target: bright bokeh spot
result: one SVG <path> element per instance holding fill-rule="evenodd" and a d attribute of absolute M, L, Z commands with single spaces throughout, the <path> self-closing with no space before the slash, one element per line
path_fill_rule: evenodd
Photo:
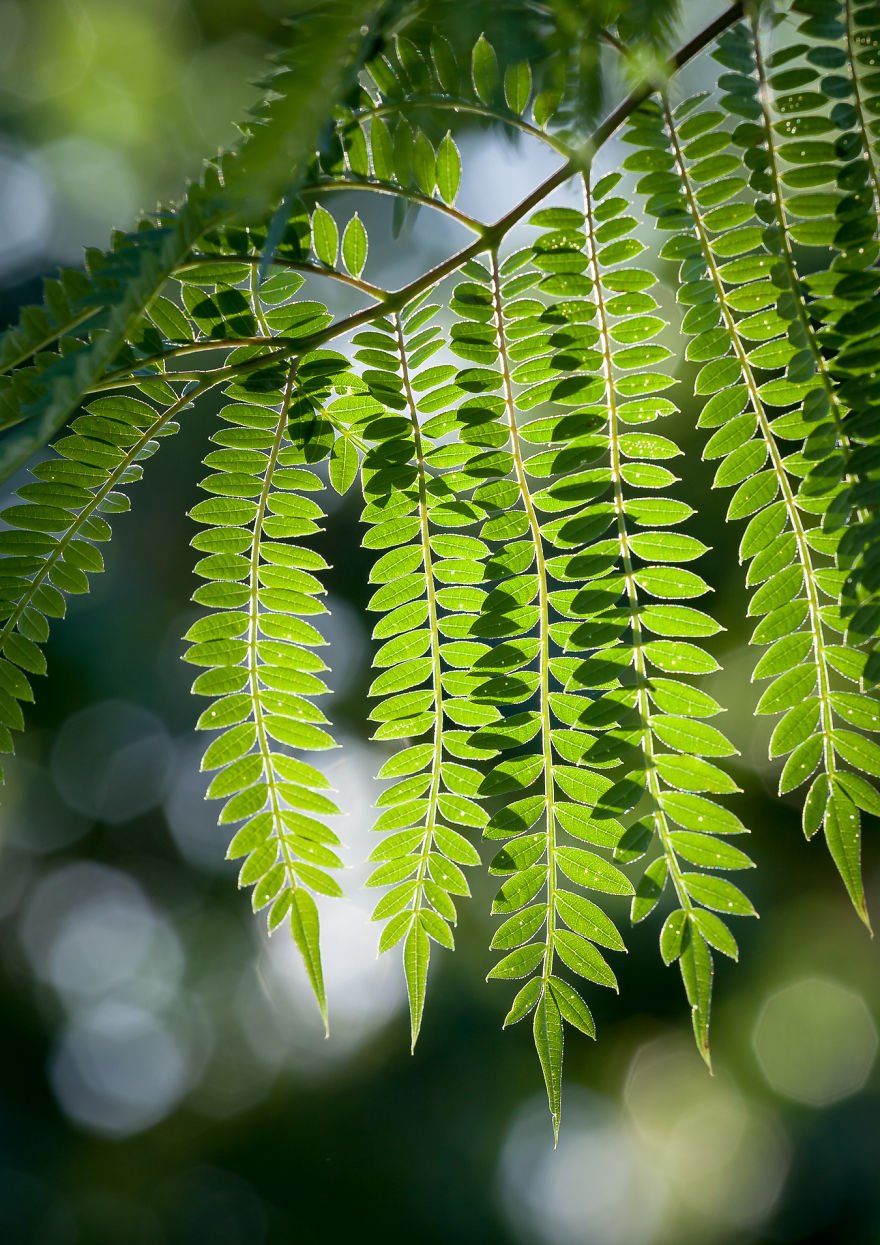
<path fill-rule="evenodd" d="M 23 156 L 13 150 L 0 148 L 0 275 L 16 270 L 31 261 L 45 244 L 50 224 L 50 203 L 45 181 L 32 158 Z"/>
<path fill-rule="evenodd" d="M 725 1239 L 728 1229 L 755 1226 L 767 1217 L 780 1193 L 789 1166 L 788 1146 L 772 1118 L 746 1097 L 721 1067 L 710 1077 L 690 1044 L 682 1038 L 661 1038 L 640 1048 L 632 1061 L 624 1090 L 624 1103 L 638 1135 L 649 1152 L 655 1169 L 663 1174 L 669 1196 L 666 1233 L 661 1239 L 675 1240 L 678 1229 L 696 1215 L 706 1222 L 706 1240 Z"/>
<path fill-rule="evenodd" d="M 299 956 L 293 953 L 289 934 L 279 931 L 266 941 L 254 975 L 236 998 L 253 1052 L 262 1060 L 272 1061 L 282 1043 L 285 1058 L 303 1078 L 320 1079 L 348 1060 L 406 1005 L 399 953 L 377 956 L 377 927 L 369 918 L 380 891 L 363 890 L 361 883 L 368 870 L 364 863 L 375 842 L 370 831 L 375 815 L 373 804 L 380 789 L 374 778 L 376 756 L 357 739 L 340 736 L 342 748 L 322 761 L 342 815 L 327 819 L 343 840 L 342 854 L 347 864 L 344 901 L 319 899 L 322 928 L 322 955 L 333 1040 L 327 1043 L 309 982 Z"/>
<path fill-rule="evenodd" d="M 162 801 L 171 774 L 173 759 L 172 743 L 160 718 L 139 706 L 123 701 L 106 701 L 93 704 L 69 717 L 58 733 L 52 750 L 51 771 L 55 784 L 69 807 L 81 814 L 113 824 L 121 824 L 146 812 Z"/>
<path fill-rule="evenodd" d="M 815 1107 L 826 1106 L 856 1093 L 866 1083 L 876 1057 L 878 1042 L 876 1025 L 861 994 L 829 979 L 808 976 L 773 993 L 764 1004 L 754 1028 L 753 1042 L 758 1061 L 769 1084 L 778 1094 Z"/>
<path fill-rule="evenodd" d="M 50 1077 L 55 1093 L 67 1115 L 83 1127 L 111 1136 L 127 1136 L 140 1131 L 161 1120 L 175 1107 L 192 1083 L 194 1070 L 187 1051 L 168 1024 L 152 1012 L 134 1005 L 107 1001 L 77 1013 L 62 1034 L 51 1060 Z"/>
<path fill-rule="evenodd" d="M 515 1239 L 549 1245 L 653 1245 L 662 1218 L 664 1197 L 663 1183 L 651 1167 L 632 1129 L 613 1103 L 570 1086 L 567 1090 L 557 1150 L 553 1150 L 551 1126 L 545 1099 L 534 1097 L 521 1106 L 504 1142 L 499 1167 L 500 1199 Z"/>

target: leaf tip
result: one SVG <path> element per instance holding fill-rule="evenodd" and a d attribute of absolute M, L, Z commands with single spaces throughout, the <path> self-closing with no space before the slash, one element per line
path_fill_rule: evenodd
<path fill-rule="evenodd" d="M 863 898 L 853 904 L 857 915 L 865 927 L 870 937 L 874 939 L 874 930 L 865 900 Z"/>
<path fill-rule="evenodd" d="M 701 1057 L 707 1069 L 709 1075 L 714 1075 L 711 1051 L 709 1045 L 708 1040 L 698 1042 L 698 1049 Z"/>

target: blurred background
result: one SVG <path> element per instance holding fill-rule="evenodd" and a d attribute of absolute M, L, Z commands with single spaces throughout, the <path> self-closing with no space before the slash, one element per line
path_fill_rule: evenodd
<path fill-rule="evenodd" d="M 51 637 L 47 680 L 7 777 L 0 814 L 0 1236 L 9 1245 L 263 1245 L 358 1240 L 556 1245 L 706 1245 L 717 1242 L 880 1243 L 880 1114 L 878 953 L 851 911 L 821 843 L 804 844 L 796 804 L 775 799 L 776 772 L 765 760 L 769 724 L 754 720 L 737 532 L 723 530 L 725 499 L 712 494 L 693 434 L 686 364 L 680 374 L 680 436 L 690 459 L 681 494 L 702 511 L 690 527 L 717 545 L 703 563 L 725 631 L 714 646 L 724 670 L 710 690 L 731 708 L 725 726 L 741 751 L 736 770 L 758 870 L 746 880 L 763 919 L 738 925 L 742 962 L 718 964 L 713 1025 L 716 1076 L 708 1078 L 693 1046 L 678 973 L 659 962 L 656 921 L 629 934 L 619 998 L 590 993 L 601 1040 L 568 1042 L 562 1136 L 556 1153 L 529 1030 L 500 1031 L 509 991 L 487 984 L 490 888 L 484 882 L 464 908 L 456 957 L 436 953 L 423 1037 L 411 1058 L 398 953 L 378 959 L 362 877 L 381 750 L 367 741 L 370 634 L 364 611 L 368 558 L 358 550 L 356 499 L 335 503 L 324 546 L 333 562 L 327 632 L 335 654 L 333 717 L 345 749 L 328 766 L 346 812 L 347 896 L 324 916 L 332 1037 L 324 1041 L 294 949 L 282 936 L 268 943 L 224 859 L 226 841 L 203 797 L 190 670 L 179 662 L 193 584 L 189 519 L 214 411 L 196 410 L 148 471 L 108 550 L 108 571 Z M 39 296 L 39 278 L 182 188 L 205 154 L 230 141 L 288 3 L 283 0 L 149 0 L 0 0 L 0 325 Z M 464 210 L 497 215 L 554 167 L 548 154 L 477 130 L 465 137 Z M 394 284 L 457 246 L 458 236 L 417 215 L 403 248 L 375 221 L 368 276 Z M 869 823 L 864 854 L 874 913 L 880 912 L 880 853 Z M 721 8 L 708 2 L 687 4 L 689 34 Z M 700 88 L 712 69 L 695 65 L 681 89 Z M 601 158 L 610 169 L 624 152 L 612 143 Z"/>

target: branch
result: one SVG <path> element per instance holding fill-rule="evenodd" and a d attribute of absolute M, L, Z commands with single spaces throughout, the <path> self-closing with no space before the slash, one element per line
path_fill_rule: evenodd
<path fill-rule="evenodd" d="M 477 102 L 461 100 L 446 96 L 428 96 L 415 100 L 408 99 L 397 102 L 393 101 L 370 109 L 363 109 L 354 114 L 356 118 L 379 117 L 407 109 L 425 107 L 464 113 L 477 116 L 505 124 L 549 146 L 560 155 L 567 156 L 571 154 L 569 146 L 561 140 L 533 125 L 515 114 L 502 112 Z"/>
<path fill-rule="evenodd" d="M 492 225 L 482 229 L 481 236 L 404 287 L 385 295 L 377 302 L 336 322 L 328 327 L 266 357 L 266 361 L 272 362 L 314 349 L 381 316 L 399 310 L 412 299 L 436 285 L 470 260 L 498 245 L 508 232 L 553 191 L 588 167 L 596 153 L 657 88 L 648 82 L 631 92 L 597 127 L 586 142 L 581 157 L 569 159 L 517 205 Z M 668 63 L 671 76 L 703 50 L 720 34 L 743 16 L 743 0 L 737 0 L 717 18 L 678 50 Z M 254 367 L 252 361 L 222 370 L 224 375 L 235 376 L 240 369 Z M 252 262 L 250 258 L 240 257 L 239 262 Z M 187 374 L 175 374 L 178 380 Z"/>
<path fill-rule="evenodd" d="M 283 259 L 274 254 L 271 263 L 275 266 L 308 273 L 337 280 L 381 300 L 390 296 L 383 288 L 350 275 L 342 271 L 330 268 L 308 261 L 296 261 Z M 256 267 L 262 263 L 262 256 L 242 254 L 225 253 L 221 255 L 198 255 L 176 269 L 175 274 L 206 264 L 211 265 L 222 263 L 250 265 Z"/>
<path fill-rule="evenodd" d="M 472 259 L 499 243 L 514 226 L 551 193 L 591 162 L 592 157 L 640 105 L 656 91 L 655 85 L 645 84 L 630 93 L 595 130 L 585 145 L 585 157 L 580 159 L 570 159 L 518 204 L 493 225 L 485 229 L 482 236 L 406 286 L 388 296 L 386 301 L 358 312 L 301 341 L 297 347 L 303 351 L 320 347 L 328 341 L 354 329 L 380 315 L 400 309 L 413 298 L 437 284 Z M 680 49 L 669 62 L 670 74 L 679 70 L 713 41 L 715 37 L 740 19 L 743 14 L 743 0 L 738 0 Z"/>
<path fill-rule="evenodd" d="M 304 186 L 300 189 L 300 195 L 323 193 L 329 191 L 339 191 L 362 190 L 402 197 L 416 205 L 430 207 L 447 215 L 475 233 L 482 234 L 485 227 L 481 222 L 450 205 L 414 190 L 369 180 L 344 179 L 340 181 L 320 183 Z"/>

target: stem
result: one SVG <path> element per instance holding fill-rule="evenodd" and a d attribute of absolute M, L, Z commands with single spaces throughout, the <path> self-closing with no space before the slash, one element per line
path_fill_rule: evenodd
<path fill-rule="evenodd" d="M 259 578 L 262 529 L 271 490 L 271 482 L 285 436 L 290 405 L 295 387 L 296 367 L 295 362 L 290 370 L 272 443 L 254 520 L 249 576 L 249 614 L 247 652 L 247 671 L 258 746 L 262 761 L 275 834 L 290 889 L 294 892 L 298 887 L 293 858 L 283 830 L 281 798 L 278 791 L 262 705 L 257 648 L 259 629 Z"/>
<path fill-rule="evenodd" d="M 410 300 L 433 286 L 487 249 L 496 248 L 510 230 L 551 193 L 582 170 L 584 158 L 578 157 L 569 160 L 494 224 L 486 228 L 482 236 L 406 286 L 389 296 L 388 300 L 346 318 L 304 340 L 301 344 L 303 349 L 312 349 L 381 315 L 401 309 Z M 593 132 L 586 145 L 586 151 L 593 155 L 655 90 L 647 83 L 630 93 Z M 739 0 L 680 49 L 670 61 L 670 72 L 676 71 L 711 43 L 716 36 L 742 17 L 743 3 Z"/>
<path fill-rule="evenodd" d="M 497 251 L 491 251 L 491 263 L 494 315 L 515 474 L 535 550 L 539 613 L 539 691 L 547 834 L 547 919 L 542 978 L 546 989 L 553 967 L 555 930 L 555 908 L 557 885 L 555 790 L 550 707 L 550 623 L 546 565 L 540 523 L 531 497 L 520 444 L 503 315 L 503 305 Z"/>
<path fill-rule="evenodd" d="M 256 261 L 250 271 L 249 282 L 252 311 L 265 337 L 272 340 L 271 328 L 268 324 L 262 304 L 259 298 L 259 271 Z"/>
<path fill-rule="evenodd" d="M 300 354 L 300 345 L 292 340 L 274 337 L 270 339 L 272 343 L 283 342 L 285 347 L 237 364 L 217 369 L 209 373 L 177 371 L 164 374 L 151 374 L 139 377 L 129 375 L 125 378 L 107 380 L 85 391 L 89 394 L 127 387 L 138 387 L 146 381 L 157 379 L 179 382 L 195 381 L 200 382 L 210 377 L 210 385 L 218 384 L 227 379 L 232 379 L 248 372 L 258 370 L 272 363 L 289 361 L 291 354 Z M 251 347 L 257 339 L 248 339 L 238 344 Z M 202 343 L 195 343 L 192 345 L 198 347 Z M 136 366 L 143 367 L 147 361 Z M 209 348 L 205 342 L 205 349 Z"/>
<path fill-rule="evenodd" d="M 629 48 L 616 36 L 610 31 L 605 28 L 601 28 L 598 33 L 601 40 L 608 45 L 613 48 L 624 57 L 629 57 L 631 53 Z"/>
<path fill-rule="evenodd" d="M 276 339 L 269 335 L 263 337 L 216 339 L 203 339 L 172 348 L 169 350 L 139 359 L 130 365 L 107 374 L 101 383 L 102 387 L 113 387 L 111 382 L 124 381 L 132 377 L 133 371 L 155 366 L 175 358 L 185 357 L 191 354 L 221 349 L 230 350 L 243 347 L 273 343 Z M 182 374 L 172 372 L 167 379 L 180 379 Z M 166 379 L 163 375 L 157 374 L 145 379 Z"/>
<path fill-rule="evenodd" d="M 101 307 L 92 307 L 82 312 L 68 321 L 62 326 L 44 336 L 41 340 L 22 351 L 13 359 L 5 362 L 0 368 L 0 375 L 11 371 L 35 355 L 49 346 L 60 337 L 71 332 L 91 319 L 99 313 Z M 16 331 L 12 328 L 10 332 Z"/>
<path fill-rule="evenodd" d="M 432 849 L 437 818 L 443 748 L 443 698 L 441 661 L 439 651 L 438 613 L 434 583 L 432 554 L 430 540 L 424 450 L 421 431 L 406 353 L 404 336 L 400 316 L 394 315 L 393 322 L 401 364 L 401 376 L 412 426 L 418 475 L 419 514 L 421 541 L 423 549 L 431 640 L 432 678 L 435 700 L 435 716 L 430 785 L 424 835 L 419 861 L 412 911 L 414 920 L 423 906 L 425 877 L 428 865 L 428 858 Z"/>
<path fill-rule="evenodd" d="M 295 261 L 272 256 L 272 266 L 304 272 L 336 280 L 379 299 L 387 297 L 387 291 L 380 287 L 339 270 L 330 268 L 308 261 Z M 247 265 L 258 268 L 262 261 L 263 256 L 242 254 L 225 254 L 219 255 L 196 255 L 175 269 L 175 274 L 203 266 L 227 263 Z M 342 189 L 342 187 L 329 186 L 324 189 Z"/>
<path fill-rule="evenodd" d="M 342 319 L 327 328 L 300 340 L 276 357 L 282 359 L 314 349 L 381 316 L 401 310 L 410 301 L 456 271 L 488 248 L 495 249 L 511 229 L 550 194 L 582 170 L 595 153 L 654 91 L 653 85 L 644 84 L 633 91 L 600 123 L 586 142 L 583 155 L 570 158 L 525 198 L 492 225 L 484 228 L 480 237 L 407 285 L 360 311 Z M 680 49 L 669 61 L 669 73 L 677 71 L 711 43 L 714 38 L 743 16 L 743 0 L 738 0 Z M 248 365 L 238 365 L 225 372 L 230 378 Z M 89 392 L 101 391 L 99 386 Z"/>
<path fill-rule="evenodd" d="M 323 194 L 324 192 L 369 191 L 403 198 L 419 206 L 430 207 L 448 216 L 476 234 L 482 235 L 484 228 L 482 223 L 441 200 L 423 194 L 413 189 L 365 179 L 344 179 L 337 182 L 318 183 L 301 188 L 300 194 Z"/>
<path fill-rule="evenodd" d="M 416 100 L 408 99 L 404 102 L 391 102 L 371 108 L 358 111 L 355 116 L 360 119 L 396 114 L 403 109 L 429 108 L 433 110 L 449 110 L 454 112 L 479 116 L 488 120 L 494 120 L 510 126 L 544 143 L 564 157 L 569 157 L 573 154 L 567 144 L 528 122 L 516 114 L 499 111 L 477 102 L 455 99 L 447 96 L 437 95 L 433 96 L 423 96 Z"/>

